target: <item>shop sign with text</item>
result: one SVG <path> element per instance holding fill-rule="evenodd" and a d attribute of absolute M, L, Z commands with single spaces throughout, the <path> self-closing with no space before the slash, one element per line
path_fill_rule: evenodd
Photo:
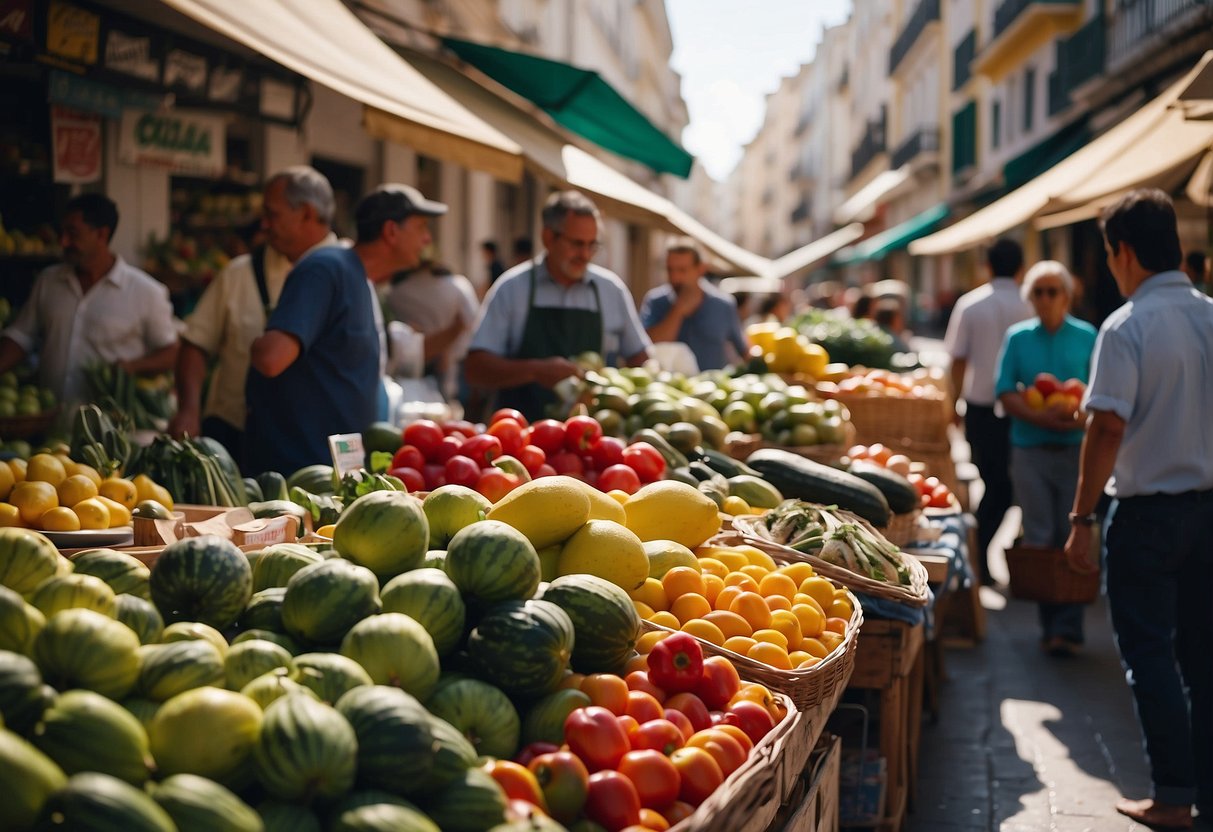
<path fill-rule="evenodd" d="M 216 176 L 222 173 L 226 164 L 225 147 L 225 124 L 222 117 L 178 111 L 159 112 L 139 111 L 123 111 L 119 143 L 119 157 L 123 163 L 133 165 L 154 165 L 168 168 L 174 172 Z"/>
<path fill-rule="evenodd" d="M 95 182 L 101 178 L 102 158 L 102 143 L 101 118 L 95 114 L 82 112 L 59 106 L 53 106 L 51 112 L 53 155 L 53 178 L 56 183 L 79 184 Z"/>

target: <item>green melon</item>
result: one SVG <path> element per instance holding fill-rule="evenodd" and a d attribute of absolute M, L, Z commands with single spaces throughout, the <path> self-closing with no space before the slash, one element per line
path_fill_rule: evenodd
<path fill-rule="evenodd" d="M 5 586 L 0 586 L 0 649 L 24 654 L 28 654 L 32 649 L 34 640 L 45 624 L 45 616 L 35 607 L 25 602 L 21 595 Z"/>
<path fill-rule="evenodd" d="M 506 795 L 494 779 L 481 768 L 471 768 L 429 798 L 425 804 L 427 815 L 445 832 L 482 832 L 504 822 L 507 803 Z"/>
<path fill-rule="evenodd" d="M 33 739 L 35 745 L 70 775 L 84 771 L 95 771 L 107 774 L 137 786 L 147 781 L 154 766 L 146 733 L 138 719 L 116 702 L 91 691 L 74 690 L 63 693 L 45 713 Z"/>
<path fill-rule="evenodd" d="M 420 788 L 423 792 L 428 793 L 447 784 L 476 764 L 478 757 L 477 750 L 458 728 L 431 713 L 430 718 L 430 728 L 434 743 L 435 752 L 432 763 L 427 773 L 421 780 Z"/>
<path fill-rule="evenodd" d="M 138 695 L 162 702 L 186 691 L 208 686 L 222 687 L 225 683 L 224 659 L 209 641 L 193 640 L 162 644 L 145 645 L 139 649 L 141 666 L 138 683 Z"/>
<path fill-rule="evenodd" d="M 509 698 L 498 688 L 476 679 L 461 679 L 441 686 L 425 704 L 434 716 L 451 724 L 469 741 L 480 755 L 506 759 L 511 759 L 518 750 L 521 728 L 519 715 Z"/>
<path fill-rule="evenodd" d="M 529 540 L 520 532 L 503 522 L 487 520 L 470 525 L 458 532 L 451 540 L 447 550 L 445 570 L 464 596 L 481 604 L 528 599 L 534 594 L 540 579 L 540 567 L 538 555 Z"/>
<path fill-rule="evenodd" d="M 206 641 L 216 648 L 221 656 L 225 656 L 228 648 L 227 642 L 223 635 L 215 628 L 203 623 L 182 621 L 171 624 L 164 629 L 160 641 L 164 643 L 171 643 L 196 640 Z"/>
<path fill-rule="evenodd" d="M 357 761 L 357 737 L 349 722 L 332 707 L 306 696 L 292 695 L 278 699 L 267 708 L 260 736 L 253 752 L 255 770 L 259 781 L 269 794 L 280 799 L 307 803 L 314 799 L 332 799 L 348 791 L 354 783 Z"/>
<path fill-rule="evenodd" d="M 232 646 L 250 640 L 263 640 L 272 642 L 284 648 L 292 655 L 303 652 L 303 648 L 292 638 L 282 633 L 263 629 L 253 629 L 245 631 L 234 637 L 231 643 Z"/>
<path fill-rule="evenodd" d="M 193 774 L 177 774 L 166 779 L 155 787 L 150 794 L 156 803 L 172 818 L 178 829 L 193 832 L 262 832 L 264 826 L 260 816 L 234 793 L 214 781 Z"/>
<path fill-rule="evenodd" d="M 52 577 L 41 583 L 30 596 L 30 603 L 41 611 L 48 618 L 58 612 L 67 609 L 89 609 L 110 617 L 115 617 L 115 595 L 108 585 L 100 579 L 92 576 L 70 573 Z"/>
<path fill-rule="evenodd" d="M 591 575 L 580 574 L 558 577 L 539 596 L 542 600 L 551 602 L 562 608 L 573 622 L 575 634 L 571 665 L 578 673 L 619 673 L 633 651 L 640 632 L 641 622 L 632 600 L 621 588 L 607 580 Z"/>
<path fill-rule="evenodd" d="M 143 791 L 115 777 L 95 772 L 82 772 L 71 777 L 63 788 L 51 795 L 42 807 L 39 829 L 58 829 L 85 832 L 105 832 L 109 830 L 128 832 L 177 832 L 177 826 L 166 812 Z"/>
<path fill-rule="evenodd" d="M 138 636 L 141 643 L 146 645 L 158 642 L 162 637 L 164 630 L 164 622 L 159 612 L 151 602 L 135 595 L 122 594 L 115 597 L 116 619 L 128 627 Z"/>
<path fill-rule="evenodd" d="M 359 686 L 369 686 L 375 683 L 364 668 L 356 661 L 340 654 L 324 653 L 308 653 L 295 656 L 296 674 L 297 681 L 317 694 L 320 700 L 333 705 L 347 692 Z"/>
<path fill-rule="evenodd" d="M 285 586 L 269 588 L 255 592 L 239 619 L 239 626 L 242 630 L 255 629 L 264 629 L 274 631 L 282 631 L 282 607 L 286 592 Z"/>
<path fill-rule="evenodd" d="M 376 684 L 395 686 L 422 699 L 428 697 L 437 682 L 440 672 L 438 655 L 430 635 L 417 621 L 402 613 L 384 613 L 366 618 L 354 626 L 345 637 L 341 646 L 341 654 L 359 663 Z"/>
<path fill-rule="evenodd" d="M 129 594 L 150 600 L 150 570 L 146 564 L 131 555 L 111 549 L 95 549 L 79 553 L 72 558 L 73 571 L 77 574 L 84 574 L 99 578 L 109 585 L 116 595 Z"/>
<path fill-rule="evenodd" d="M 422 625 L 432 638 L 439 656 L 446 656 L 456 648 L 462 639 L 466 616 L 466 609 L 458 588 L 442 570 L 431 568 L 421 568 L 396 576 L 381 591 L 382 611 L 408 615 Z"/>
<path fill-rule="evenodd" d="M 153 601 L 167 622 L 190 621 L 200 622 L 221 630 L 231 625 L 246 606 L 252 593 L 252 578 L 248 558 L 231 541 L 208 535 L 180 540 L 166 547 L 151 569 L 150 588 Z"/>
<path fill-rule="evenodd" d="M 0 715 L 6 728 L 19 734 L 27 735 L 40 720 L 45 709 L 51 705 L 56 695 L 54 690 L 43 683 L 42 676 L 34 662 L 26 656 L 6 651 L 0 651 Z"/>
<path fill-rule="evenodd" d="M 357 737 L 357 775 L 359 784 L 365 787 L 382 789 L 400 794 L 411 794 L 417 792 L 435 757 L 435 743 L 430 727 L 431 716 L 416 698 L 399 689 L 377 685 L 353 689 L 339 700 L 336 707 L 352 726 Z"/>
<path fill-rule="evenodd" d="M 293 674 L 295 667 L 291 654 L 284 648 L 272 642 L 261 640 L 248 640 L 230 647 L 224 665 L 228 689 L 241 690 L 251 681 L 278 668 L 284 668 Z"/>
<path fill-rule="evenodd" d="M 67 778 L 60 768 L 46 755 L 9 730 L 0 729 L 0 829 L 19 831 L 31 829 L 43 806 L 51 795 L 66 784 Z"/>
<path fill-rule="evenodd" d="M 288 583 L 282 607 L 282 623 L 287 633 L 307 643 L 319 645 L 336 645 L 355 624 L 378 611 L 380 604 L 377 578 L 372 571 L 343 559 L 332 559 L 308 566 L 296 573 Z"/>
<path fill-rule="evenodd" d="M 460 530 L 476 522 L 483 520 L 493 506 L 490 500 L 467 486 L 448 484 L 439 487 L 430 492 L 423 501 L 423 508 L 429 524 L 429 549 L 442 550 L 446 548 L 451 538 Z"/>
<path fill-rule="evenodd" d="M 253 569 L 253 588 L 254 592 L 277 587 L 285 587 L 290 578 L 303 567 L 324 560 L 322 556 L 302 544 L 285 543 L 269 547 L 261 551 L 255 561 Z"/>
<path fill-rule="evenodd" d="M 428 548 L 429 526 L 421 501 L 403 492 L 391 491 L 375 491 L 360 497 L 344 509 L 333 532 L 333 545 L 343 558 L 372 570 L 383 581 L 419 566 Z"/>
<path fill-rule="evenodd" d="M 284 696 L 295 693 L 311 696 L 319 701 L 320 697 L 310 688 L 291 678 L 284 667 L 253 679 L 241 689 L 241 693 L 254 701 L 264 711 L 270 703 Z"/>
<path fill-rule="evenodd" d="M 234 782 L 242 777 L 261 730 L 262 712 L 255 702 L 241 694 L 213 687 L 204 687 L 182 693 L 161 705 L 148 728 L 152 752 L 162 774 L 192 773 L 223 783 Z"/>
<path fill-rule="evenodd" d="M 336 486 L 333 466 L 321 464 L 313 464 L 297 470 L 287 478 L 288 489 L 299 488 L 311 494 L 321 495 L 334 493 Z"/>
<path fill-rule="evenodd" d="M 0 584 L 9 588 L 24 596 L 28 595 L 47 579 L 61 573 L 70 564 L 64 560 L 52 542 L 40 533 L 16 527 L 0 528 Z"/>
<path fill-rule="evenodd" d="M 313 812 L 303 806 L 281 801 L 271 800 L 258 804 L 257 811 L 264 824 L 265 832 L 322 832 L 321 822 Z"/>
<path fill-rule="evenodd" d="M 139 721 L 146 733 L 153 718 L 163 703 L 140 697 L 129 697 L 122 700 L 119 704 Z"/>
<path fill-rule="evenodd" d="M 445 572 L 446 554 L 446 550 L 431 550 L 427 551 L 419 568 L 433 568 Z"/>
<path fill-rule="evenodd" d="M 568 615 L 558 606 L 548 601 L 510 602 L 493 607 L 482 617 L 468 639 L 468 654 L 478 673 L 486 679 L 512 695 L 536 697 L 555 689 L 567 670 L 574 643 L 574 626 Z"/>
<path fill-rule="evenodd" d="M 69 609 L 52 615 L 35 640 L 33 657 L 47 682 L 59 689 L 77 687 L 95 691 L 116 700 L 128 695 L 138 680 L 140 663 L 138 638 L 133 631 L 118 621 L 91 610 Z"/>
<path fill-rule="evenodd" d="M 526 745 L 536 742 L 546 742 L 559 746 L 564 744 L 564 723 L 570 713 L 578 708 L 590 706 L 592 703 L 588 695 L 577 689 L 562 689 L 554 691 L 536 702 L 527 712 L 522 724 L 521 745 Z"/>
<path fill-rule="evenodd" d="M 344 811 L 337 815 L 329 828 L 329 832 L 441 832 L 440 827 L 416 807 L 387 803 L 365 805 Z"/>

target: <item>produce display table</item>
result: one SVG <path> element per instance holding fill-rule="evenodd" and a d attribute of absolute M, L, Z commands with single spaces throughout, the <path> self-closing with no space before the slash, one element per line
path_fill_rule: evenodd
<path fill-rule="evenodd" d="M 769 832 L 837 832 L 839 825 L 839 785 L 841 762 L 841 741 L 839 737 L 827 734 L 821 737 L 811 754 L 789 797 L 769 828 Z"/>

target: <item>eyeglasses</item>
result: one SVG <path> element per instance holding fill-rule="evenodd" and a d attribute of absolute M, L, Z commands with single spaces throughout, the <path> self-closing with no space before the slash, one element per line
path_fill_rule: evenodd
<path fill-rule="evenodd" d="M 1037 298 L 1044 297 L 1055 297 L 1062 294 L 1062 290 L 1057 287 L 1048 286 L 1046 287 L 1034 287 L 1032 291 L 1032 296 Z"/>
<path fill-rule="evenodd" d="M 579 240 L 568 237 L 562 233 L 556 231 L 555 236 L 565 240 L 567 244 L 576 249 L 585 249 L 591 256 L 599 251 L 602 245 L 600 241 L 596 240 Z"/>

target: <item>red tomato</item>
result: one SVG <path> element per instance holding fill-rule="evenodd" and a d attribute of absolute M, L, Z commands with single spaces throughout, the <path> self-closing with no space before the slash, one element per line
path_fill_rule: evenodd
<path fill-rule="evenodd" d="M 557 474 L 564 474 L 579 477 L 584 471 L 584 466 L 581 457 L 571 451 L 563 450 L 549 455 L 547 462 Z"/>
<path fill-rule="evenodd" d="M 668 707 L 664 709 L 664 718 L 676 726 L 682 734 L 684 741 L 690 737 L 696 732 L 690 720 L 685 714 L 680 711 Z"/>
<path fill-rule="evenodd" d="M 631 739 L 634 734 L 639 728 L 639 723 L 633 716 L 626 714 L 615 717 L 629 739 L 629 745 L 631 746 Z"/>
<path fill-rule="evenodd" d="M 601 425 L 596 420 L 589 416 L 574 416 L 565 421 L 565 449 L 579 453 L 585 453 L 602 435 Z"/>
<path fill-rule="evenodd" d="M 623 463 L 623 451 L 626 446 L 623 441 L 614 437 L 603 436 L 592 443 L 589 449 L 594 468 L 599 471 L 605 471 L 609 466 Z"/>
<path fill-rule="evenodd" d="M 409 492 L 414 492 L 427 490 L 426 480 L 420 470 L 410 467 L 399 467 L 390 469 L 387 473 L 400 479 L 405 485 Z"/>
<path fill-rule="evenodd" d="M 631 736 L 631 745 L 634 750 L 642 750 L 646 749 L 655 750 L 668 755 L 685 744 L 686 740 L 681 728 L 666 718 L 661 718 L 643 722 Z"/>
<path fill-rule="evenodd" d="M 651 681 L 649 674 L 645 671 L 634 671 L 626 675 L 625 680 L 629 689 L 635 691 L 642 691 L 650 694 L 659 702 L 664 702 L 665 698 L 665 692 Z"/>
<path fill-rule="evenodd" d="M 580 759 L 573 752 L 560 751 L 540 755 L 529 762 L 528 768 L 534 773 L 542 791 L 550 813 L 554 819 L 566 825 L 570 824 L 580 816 L 587 798 L 589 773 Z"/>
<path fill-rule="evenodd" d="M 680 790 L 680 776 L 672 761 L 658 750 L 635 750 L 625 754 L 619 764 L 618 771 L 632 782 L 637 792 L 641 806 L 654 809 L 666 806 L 678 798 Z"/>
<path fill-rule="evenodd" d="M 481 468 L 474 460 L 462 455 L 456 455 L 448 459 L 445 464 L 444 469 L 447 483 L 461 485 L 474 489 L 480 477 Z"/>
<path fill-rule="evenodd" d="M 727 710 L 730 716 L 728 722 L 741 728 L 756 745 L 774 726 L 774 719 L 768 710 L 761 705 L 747 700 L 741 700 L 730 705 Z"/>
<path fill-rule="evenodd" d="M 520 799 L 508 799 L 505 816 L 508 822 L 525 821 L 534 826 L 541 822 L 538 818 L 547 817 L 546 813 L 537 805 L 528 801 Z"/>
<path fill-rule="evenodd" d="M 670 759 L 680 775 L 679 799 L 697 807 L 722 784 L 724 775 L 714 758 L 702 748 L 685 747 L 674 752 Z"/>
<path fill-rule="evenodd" d="M 629 689 L 626 682 L 620 677 L 613 674 L 604 674 L 600 673 L 587 675 L 582 681 L 579 688 L 582 692 L 589 696 L 592 704 L 606 708 L 618 716 L 627 713 Z"/>
<path fill-rule="evenodd" d="M 412 468 L 420 471 L 426 462 L 425 456 L 417 447 L 405 444 L 393 456 L 390 467 L 393 468 Z"/>
<path fill-rule="evenodd" d="M 928 504 L 929 507 L 936 508 L 948 508 L 951 504 L 951 493 L 949 489 L 946 485 L 941 484 L 932 490 Z"/>
<path fill-rule="evenodd" d="M 598 487 L 604 491 L 621 490 L 629 494 L 633 494 L 640 489 L 641 485 L 640 477 L 633 468 L 625 464 L 617 464 L 607 467 L 600 475 L 598 481 Z"/>
<path fill-rule="evenodd" d="M 466 440 L 460 435 L 457 434 L 445 437 L 440 442 L 433 456 L 426 457 L 434 462 L 444 464 L 451 458 L 462 453 L 462 446 Z"/>
<path fill-rule="evenodd" d="M 681 800 L 676 802 L 663 811 L 663 818 L 672 826 L 692 815 L 695 808 L 689 804 Z"/>
<path fill-rule="evenodd" d="M 652 482 L 661 478 L 665 472 L 666 464 L 659 451 L 647 442 L 637 442 L 628 446 L 623 452 L 623 462 L 635 470 L 642 482 Z"/>
<path fill-rule="evenodd" d="M 687 746 L 702 748 L 710 754 L 720 767 L 725 778 L 744 763 L 748 756 L 748 752 L 734 737 L 716 728 L 695 733 L 687 742 Z"/>
<path fill-rule="evenodd" d="M 528 444 L 522 447 L 517 456 L 532 477 L 537 476 L 539 469 L 546 463 L 546 454 L 542 449 L 537 446 Z"/>
<path fill-rule="evenodd" d="M 523 747 L 514 758 L 514 762 L 524 765 L 528 765 L 534 759 L 539 756 L 559 751 L 559 747 L 554 744 L 545 742 L 534 742 Z"/>
<path fill-rule="evenodd" d="M 724 708 L 740 689 L 740 681 L 738 673 L 732 662 L 721 656 L 704 658 L 702 676 L 694 690 L 710 710 L 719 710 Z"/>
<path fill-rule="evenodd" d="M 639 690 L 629 690 L 626 713 L 636 719 L 638 723 L 644 723 L 649 721 L 663 718 L 663 711 L 662 704 L 649 693 Z"/>
<path fill-rule="evenodd" d="M 646 808 L 642 808 L 640 814 L 642 828 L 654 832 L 663 832 L 671 827 L 669 822 L 659 813 L 655 810 Z"/>
<path fill-rule="evenodd" d="M 460 453 L 470 458 L 482 468 L 489 467 L 493 460 L 501 456 L 503 452 L 502 442 L 498 437 L 490 434 L 484 434 L 467 439 L 463 444 Z"/>
<path fill-rule="evenodd" d="M 619 832 L 625 828 L 639 823 L 640 801 L 635 785 L 627 777 L 616 771 L 607 770 L 595 773 L 589 777 L 587 798 L 584 807 L 584 814 L 590 820 L 600 825 L 610 832 Z"/>
<path fill-rule="evenodd" d="M 536 478 L 556 476 L 558 472 L 549 464 L 545 463 L 539 467 L 538 470 L 532 476 L 532 478 Z"/>
<path fill-rule="evenodd" d="M 465 438 L 469 438 L 479 433 L 475 425 L 468 421 L 464 420 L 449 420 L 442 423 L 442 429 L 444 434 L 448 436 L 455 435 Z"/>
<path fill-rule="evenodd" d="M 553 455 L 564 448 L 566 431 L 564 423 L 553 419 L 546 419 L 535 422 L 531 427 L 530 443 L 540 448 L 549 456 Z"/>
<path fill-rule="evenodd" d="M 490 426 L 504 419 L 511 419 L 517 422 L 521 428 L 527 428 L 528 422 L 524 415 L 518 410 L 510 408 L 502 408 L 495 411 L 491 416 L 488 423 Z"/>
<path fill-rule="evenodd" d="M 474 489 L 495 504 L 522 482 L 518 477 L 492 467 L 481 470 Z"/>
<path fill-rule="evenodd" d="M 614 768 L 630 747 L 625 730 L 616 719 L 615 715 L 605 708 L 591 705 L 571 712 L 566 719 L 564 727 L 566 742 L 572 752 L 578 756 L 591 771 Z"/>
<path fill-rule="evenodd" d="M 440 464 L 426 464 L 422 470 L 426 488 L 431 491 L 446 484 L 445 466 Z"/>
<path fill-rule="evenodd" d="M 742 729 L 735 725 L 726 723 L 715 726 L 712 730 L 720 731 L 734 738 L 742 747 L 748 756 L 753 747 L 754 743 L 750 738 Z"/>
<path fill-rule="evenodd" d="M 444 437 L 442 429 L 437 423 L 430 420 L 418 420 L 407 425 L 404 429 L 402 434 L 404 443 L 416 447 L 427 460 L 435 460 L 438 447 Z"/>
<path fill-rule="evenodd" d="M 546 805 L 541 788 L 534 774 L 526 767 L 515 762 L 502 760 L 492 760 L 484 768 L 501 787 L 509 800 L 523 800 L 545 809 Z"/>
<path fill-rule="evenodd" d="M 692 693 L 678 693 L 666 700 L 665 704 L 667 708 L 680 711 L 686 715 L 696 732 L 712 727 L 711 718 L 707 707 L 699 697 Z"/>
<path fill-rule="evenodd" d="M 497 437 L 502 447 L 504 455 L 518 456 L 525 444 L 522 425 L 514 419 L 509 417 L 502 417 L 491 424 L 486 434 Z"/>

